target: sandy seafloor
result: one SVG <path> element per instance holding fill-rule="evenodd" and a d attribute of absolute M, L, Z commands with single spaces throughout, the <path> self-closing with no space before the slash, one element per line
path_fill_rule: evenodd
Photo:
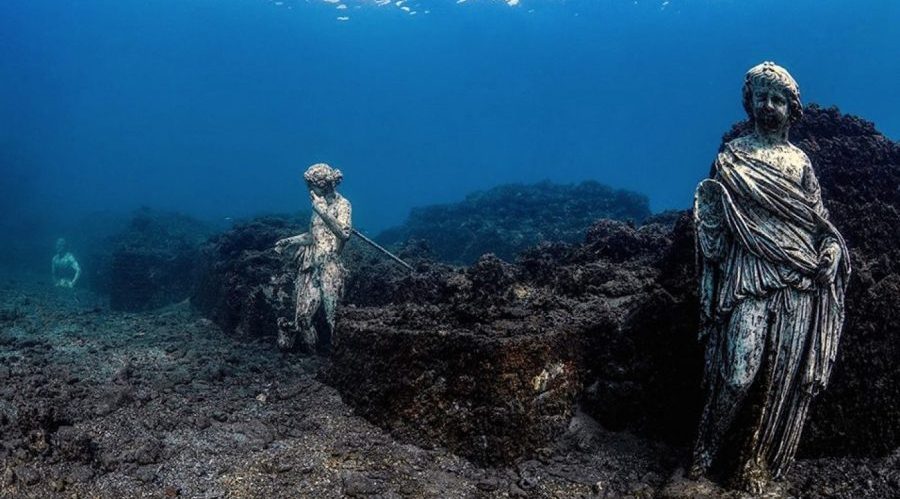
<path fill-rule="evenodd" d="M 318 380 L 329 360 L 279 352 L 273 342 L 227 337 L 213 323 L 195 314 L 187 302 L 149 313 L 112 313 L 103 299 L 85 290 L 55 290 L 44 276 L 25 275 L 0 279 L 0 497 L 235 497 L 662 497 L 702 493 L 720 497 L 724 493 L 708 483 L 688 483 L 677 478 L 686 464 L 688 451 L 623 433 L 608 432 L 580 412 L 557 442 L 536 456 L 507 467 L 484 469 L 441 448 L 426 449 L 396 441 L 389 433 L 356 416 L 335 390 Z M 896 497 L 900 492 L 900 451 L 884 458 L 799 460 L 785 481 L 771 490 L 771 496 L 822 497 Z"/>

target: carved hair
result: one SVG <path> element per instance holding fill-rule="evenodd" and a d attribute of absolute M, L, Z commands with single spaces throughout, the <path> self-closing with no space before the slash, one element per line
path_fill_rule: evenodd
<path fill-rule="evenodd" d="M 343 178 L 343 174 L 339 169 L 333 168 L 327 164 L 323 163 L 318 163 L 309 167 L 304 174 L 304 179 L 308 185 L 318 187 L 324 189 L 331 188 L 335 188 L 339 185 Z"/>
<path fill-rule="evenodd" d="M 789 112 L 789 121 L 792 125 L 802 117 L 802 104 L 800 98 L 799 86 L 786 69 L 777 65 L 769 60 L 750 69 L 746 74 L 742 91 L 743 97 L 743 106 L 751 121 L 755 120 L 753 110 L 753 88 L 762 85 L 771 85 L 785 92 L 788 98 Z"/>

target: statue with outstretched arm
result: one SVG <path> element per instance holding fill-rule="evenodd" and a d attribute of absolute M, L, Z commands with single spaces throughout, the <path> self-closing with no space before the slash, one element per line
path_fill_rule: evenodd
<path fill-rule="evenodd" d="M 324 346 L 320 342 L 325 338 L 331 339 L 334 331 L 336 306 L 342 295 L 346 271 L 341 260 L 341 253 L 352 232 L 350 202 L 335 190 L 343 178 L 341 171 L 321 162 L 308 168 L 304 174 L 304 179 L 308 189 L 313 211 L 308 232 L 277 241 L 274 249 L 280 254 L 292 250 L 294 259 L 300 264 L 295 284 L 295 312 L 293 321 L 283 317 L 278 319 L 278 346 L 284 350 L 293 349 L 298 331 L 307 350 L 314 351 Z M 327 331 L 317 331 L 313 318 L 321 308 L 324 312 Z"/>

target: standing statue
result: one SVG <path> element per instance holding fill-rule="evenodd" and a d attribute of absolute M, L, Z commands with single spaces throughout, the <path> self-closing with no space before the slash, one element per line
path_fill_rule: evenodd
<path fill-rule="evenodd" d="M 351 203 L 335 191 L 343 177 L 341 171 L 320 162 L 308 168 L 303 175 L 308 188 L 313 210 L 309 232 L 277 241 L 275 249 L 279 254 L 293 247 L 297 247 L 294 257 L 299 263 L 299 270 L 295 283 L 296 308 L 293 322 L 283 317 L 278 319 L 278 346 L 283 350 L 293 349 L 297 331 L 301 333 L 303 343 L 309 351 L 314 351 L 320 346 L 321 335 L 315 326 L 314 318 L 319 309 L 323 308 L 328 330 L 323 332 L 329 341 L 334 331 L 336 306 L 343 292 L 345 269 L 341 262 L 340 255 L 346 241 L 351 237 Z"/>
<path fill-rule="evenodd" d="M 81 268 L 78 262 L 72 253 L 68 251 L 67 243 L 64 238 L 59 238 L 56 242 L 56 253 L 53 257 L 51 263 L 51 277 L 56 287 L 73 288 L 80 277 L 81 272 Z"/>
<path fill-rule="evenodd" d="M 701 338 L 706 340 L 704 385 L 707 393 L 689 475 L 695 479 L 707 473 L 712 464 L 721 462 L 734 487 L 760 494 L 772 478 L 780 479 L 792 464 L 811 399 L 826 387 L 835 358 L 844 316 L 844 295 L 850 272 L 849 253 L 840 232 L 829 222 L 812 164 L 806 154 L 788 141 L 789 126 L 803 115 L 798 85 L 786 69 L 767 61 L 748 70 L 743 88 L 743 104 L 755 131 L 726 144 L 714 163 L 712 177 L 700 183 L 696 191 L 694 211 L 700 268 Z M 735 455 L 723 458 L 728 447 Z"/>

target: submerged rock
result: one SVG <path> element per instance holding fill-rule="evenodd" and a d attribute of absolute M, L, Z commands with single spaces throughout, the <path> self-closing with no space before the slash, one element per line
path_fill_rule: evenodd
<path fill-rule="evenodd" d="M 293 294 L 296 269 L 291 264 L 290 255 L 280 255 L 275 252 L 274 245 L 277 240 L 303 232 L 305 229 L 298 218 L 266 216 L 243 223 L 209 240 L 202 249 L 199 281 L 191 299 L 193 306 L 227 332 L 257 336 L 274 336 L 277 331 L 277 317 L 291 317 L 293 308 L 290 298 Z"/>
<path fill-rule="evenodd" d="M 539 329 L 529 333 L 497 330 L 470 331 L 446 329 L 429 325 L 420 329 L 400 329 L 394 323 L 403 321 L 404 309 L 392 310 L 395 315 L 387 316 L 380 310 L 350 309 L 342 315 L 342 329 L 333 349 L 334 363 L 328 377 L 360 415 L 390 430 L 397 436 L 427 448 L 439 445 L 481 463 L 509 462 L 550 444 L 555 437 L 566 428 L 581 384 L 579 350 L 575 331 L 562 327 L 546 332 Z"/>
<path fill-rule="evenodd" d="M 437 205 L 413 209 L 406 223 L 401 226 L 387 230 L 378 236 L 378 242 L 389 245 L 396 245 L 412 239 L 424 240 L 431 247 L 437 260 L 457 264 L 471 264 L 484 254 L 492 253 L 505 260 L 512 261 L 522 250 L 543 242 L 561 242 L 576 243 L 583 239 L 585 230 L 595 219 L 608 218 L 639 223 L 650 216 L 649 201 L 645 196 L 625 190 L 617 190 L 590 180 L 577 185 L 560 185 L 546 182 L 530 185 L 506 185 L 468 195 L 461 203 Z"/>
<path fill-rule="evenodd" d="M 196 284 L 200 245 L 215 231 L 210 225 L 181 214 L 161 212 L 143 208 L 136 211 L 128 222 L 120 224 L 111 220 L 110 224 L 118 228 L 118 232 L 89 242 L 84 262 L 85 281 L 93 290 L 109 295 L 111 309 L 124 311 L 138 311 L 149 310 L 185 300 L 190 296 Z M 94 233 L 99 234 L 95 227 Z"/>

